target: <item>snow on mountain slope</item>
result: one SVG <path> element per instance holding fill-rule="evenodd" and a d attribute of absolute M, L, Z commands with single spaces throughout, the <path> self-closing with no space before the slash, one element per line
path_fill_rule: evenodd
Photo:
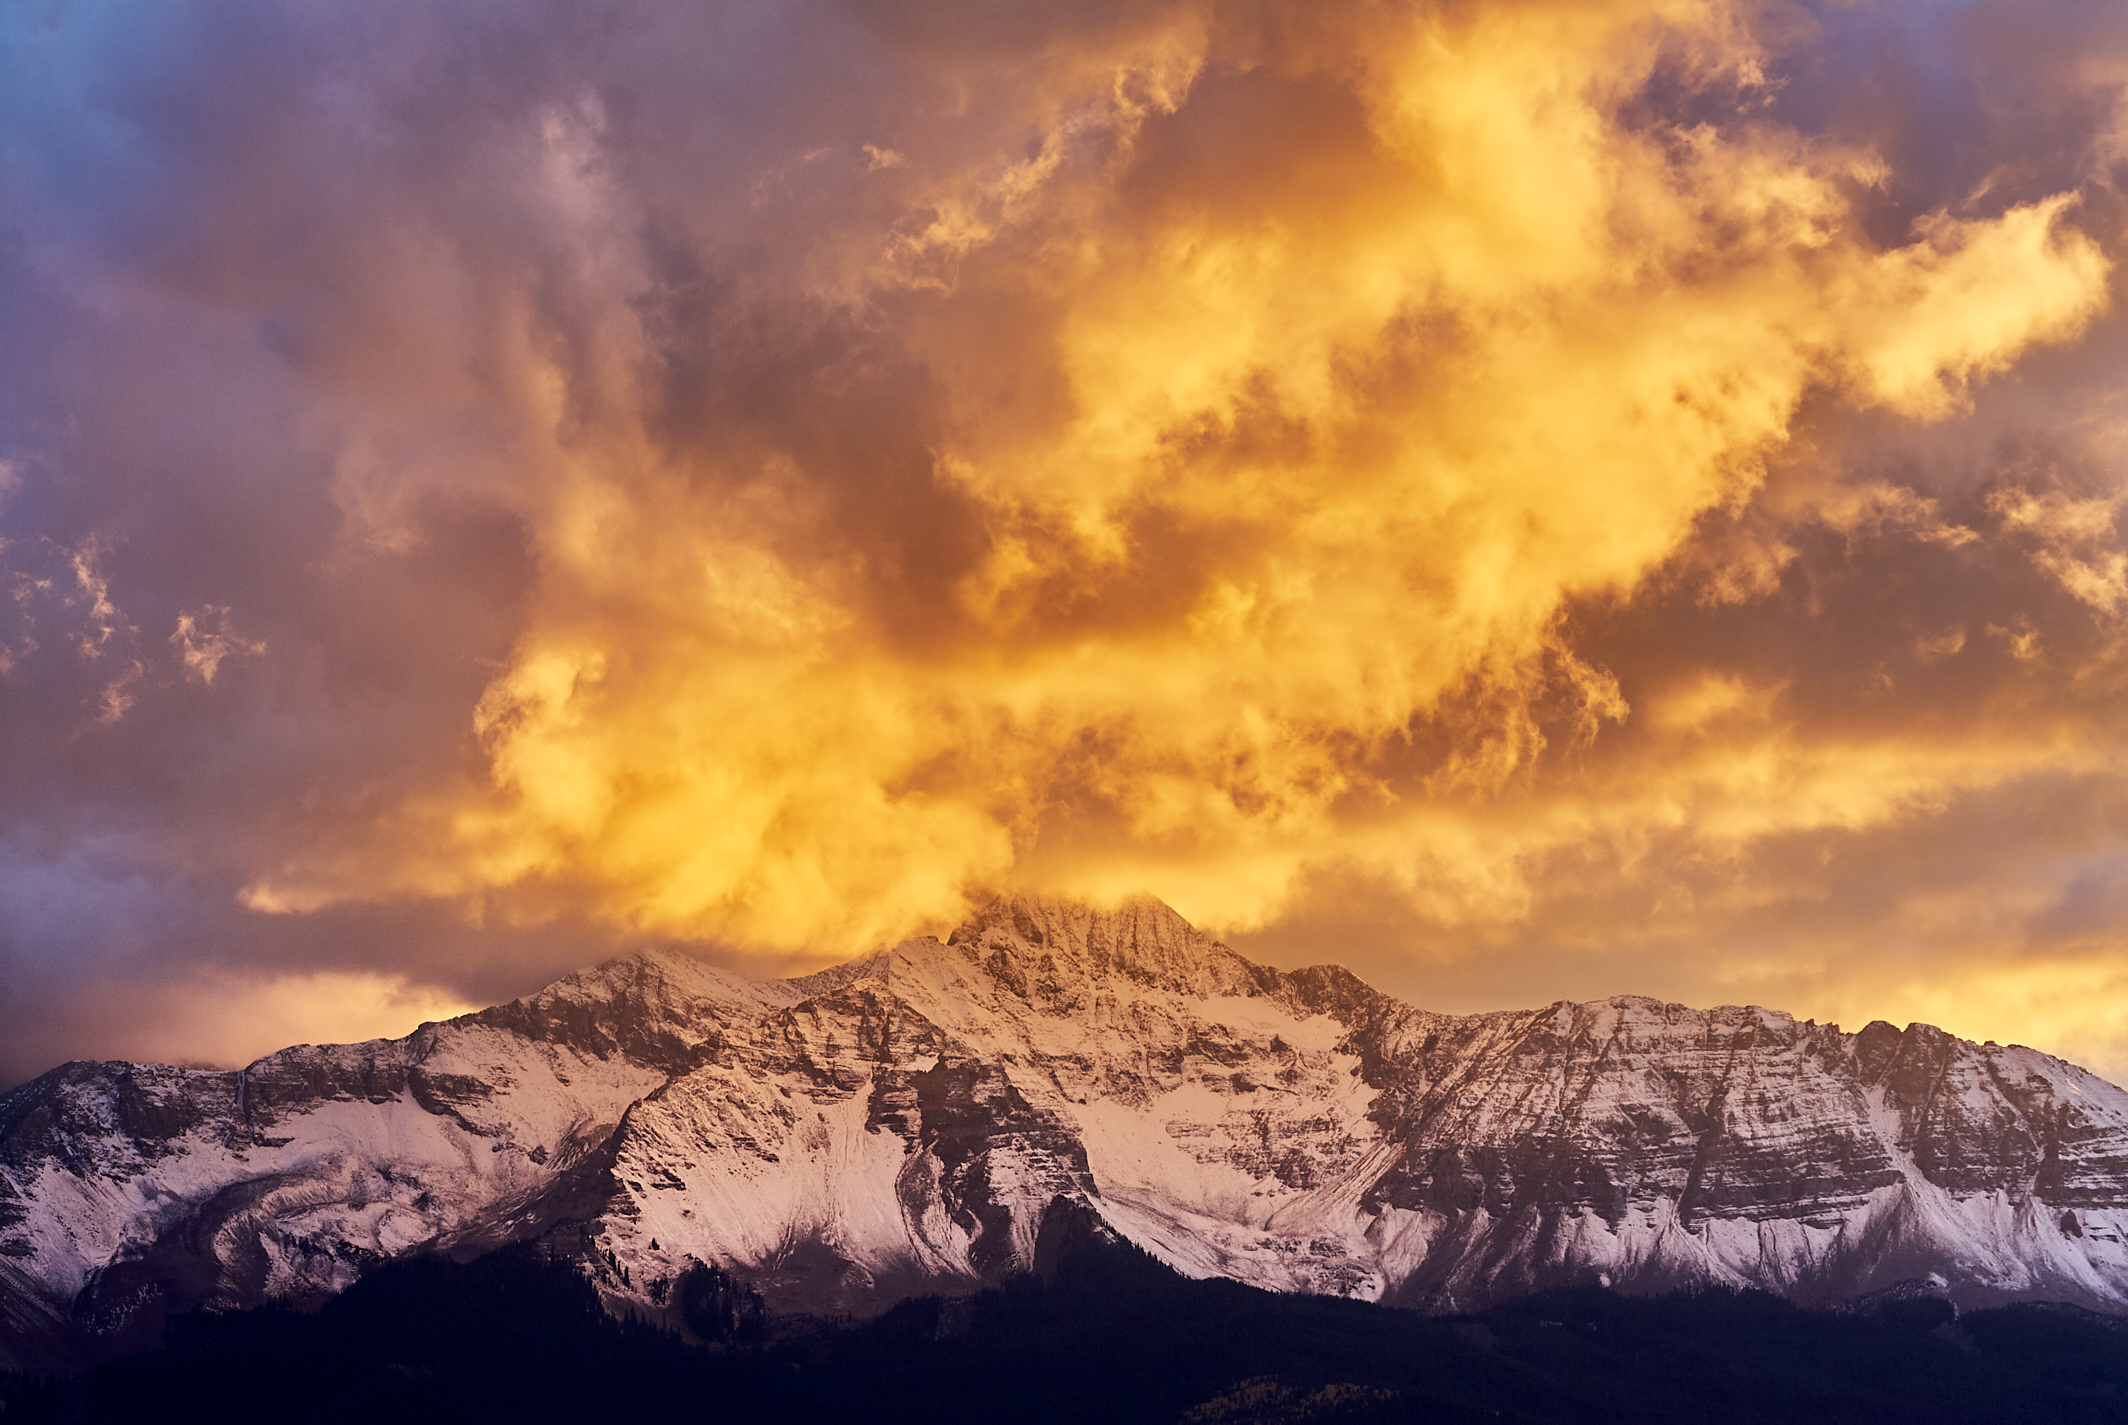
<path fill-rule="evenodd" d="M 754 986 L 680 957 L 623 962 L 565 980 L 531 998 L 389 1041 L 283 1050 L 233 1074 L 118 1063 L 66 1064 L 0 1099 L 0 1343 L 19 1359 L 69 1358 L 77 1336 L 119 1347 L 152 1344 L 167 1310 L 316 1299 L 346 1287 L 365 1267 L 407 1252 L 531 1234 L 572 1205 L 550 1200 L 578 1166 L 601 1150 L 631 1104 L 710 1051 L 725 1031 L 790 998 L 780 986 Z"/>
<path fill-rule="evenodd" d="M 580 1257 L 612 1304 L 658 1315 L 691 1262 L 715 1262 L 751 1279 L 778 1310 L 868 1311 L 911 1291 L 965 1289 L 1031 1265 L 1044 1211 L 1064 1197 L 1187 1273 L 1448 1309 L 1554 1284 L 1602 1279 L 1629 1290 L 1725 1281 L 1827 1303 L 1932 1274 L 1965 1302 L 2034 1295 L 2128 1309 L 2128 1093 L 2047 1055 L 1878 1023 L 1854 1035 L 1752 1007 L 1699 1011 L 1632 997 L 1462 1018 L 1412 1009 L 1331 966 L 1286 973 L 1250 964 L 1150 900 L 1116 909 L 1003 900 L 944 942 L 920 938 L 802 980 L 750 983 L 679 956 L 637 956 L 568 978 L 535 996 L 388 1042 L 282 1051 L 234 1075 L 119 1064 L 69 1064 L 0 1099 L 0 1342 L 13 1360 L 71 1360 L 148 1343 L 168 1310 L 321 1298 L 388 1256 L 536 1238 Z"/>

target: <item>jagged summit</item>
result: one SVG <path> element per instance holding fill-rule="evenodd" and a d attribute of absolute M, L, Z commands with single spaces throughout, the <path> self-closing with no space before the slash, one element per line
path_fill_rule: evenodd
<path fill-rule="evenodd" d="M 1263 971 L 1195 927 L 1162 902 L 1150 897 L 1137 897 L 1108 910 L 1069 900 L 1004 896 L 950 935 L 947 943 L 1021 971 L 1086 981 L 1120 978 L 1174 992 L 1206 996 L 1250 992 L 1258 987 Z"/>
<path fill-rule="evenodd" d="M 786 983 L 811 996 L 866 978 L 920 992 L 919 985 L 953 984 L 978 999 L 994 999 L 999 991 L 1037 1011 L 1066 1016 L 1139 993 L 1173 994 L 1203 999 L 1273 995 L 1318 1012 L 1337 1002 L 1350 1011 L 1388 1001 L 1341 967 L 1328 964 L 1287 972 L 1256 964 L 1197 928 L 1156 897 L 1138 896 L 1107 906 L 1060 897 L 1000 896 L 942 940 L 922 936 Z"/>
<path fill-rule="evenodd" d="M 773 981 L 752 981 L 673 949 L 649 948 L 629 952 L 556 982 L 521 1003 L 543 1006 L 567 1001 L 635 999 L 673 1004 L 689 999 L 719 1006 L 785 1004 L 841 989 L 859 980 L 891 980 L 898 961 L 905 966 L 932 956 L 942 947 L 1004 966 L 1081 983 L 1119 978 L 1184 994 L 1258 993 L 1277 973 L 1252 964 L 1152 896 L 1134 896 L 1109 907 L 1070 898 L 1011 895 L 995 898 L 942 941 L 926 936 L 869 951 L 818 971 Z"/>
<path fill-rule="evenodd" d="M 1188 1273 L 1442 1309 L 1470 1307 L 1537 1287 L 1599 1281 L 1630 1291 L 1726 1282 L 1830 1304 L 1936 1277 L 1962 1303 L 2036 1297 L 2128 1310 L 2128 1093 L 2032 1049 L 1970 1044 L 1927 1025 L 1873 1024 L 1854 1034 L 1748 1005 L 1701 1010 L 1634 996 L 1459 1017 L 1406 1006 L 1333 966 L 1286 972 L 1252 964 L 1153 900 L 1110 907 L 1005 897 L 942 940 L 920 937 L 808 976 L 758 983 L 670 951 L 620 957 L 516 1001 L 387 1041 L 287 1049 L 230 1074 L 123 1064 L 70 1064 L 0 1098 L 0 1363 L 67 1363 L 152 1343 L 169 1311 L 328 1296 L 383 1259 L 532 1240 L 581 1265 L 617 1309 L 671 1318 L 679 1284 L 704 1263 L 746 1279 L 779 1311 L 870 1311 L 910 1292 L 968 1290 L 1036 1262 L 1040 1224 L 1058 1200 Z"/>

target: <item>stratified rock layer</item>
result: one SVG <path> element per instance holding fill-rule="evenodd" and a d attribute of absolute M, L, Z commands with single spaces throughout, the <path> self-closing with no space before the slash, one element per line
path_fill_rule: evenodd
<path fill-rule="evenodd" d="M 1335 966 L 1286 973 L 1251 964 L 1150 900 L 1112 911 L 1017 900 L 999 902 L 944 943 L 924 937 L 805 979 L 754 984 L 679 956 L 633 956 L 566 979 L 535 996 L 388 1042 L 286 1049 L 234 1074 L 115 1063 L 66 1065 L 0 1099 L 0 1362 L 62 1364 L 150 1344 L 171 1310 L 321 1299 L 391 1256 L 539 1239 L 580 1259 L 616 1307 L 672 1315 L 673 1284 L 697 1261 L 747 1277 L 778 1310 L 867 1312 L 909 1292 L 965 1290 L 1032 1266 L 1044 1212 L 1061 1197 L 1188 1273 L 1449 1310 L 1547 1286 L 1596 1280 L 1633 1291 L 1727 1282 L 1826 1304 L 1930 1277 L 1967 1304 L 2034 1296 L 2128 1310 L 2128 1093 L 2048 1055 L 1875 1023 L 1855 1035 L 1755 1007 L 1697 1010 L 1631 997 L 1480 1016 L 1432 1015 L 1380 994 Z"/>

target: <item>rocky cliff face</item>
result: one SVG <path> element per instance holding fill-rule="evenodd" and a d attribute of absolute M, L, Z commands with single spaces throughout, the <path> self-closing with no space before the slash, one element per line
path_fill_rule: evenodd
<path fill-rule="evenodd" d="M 1108 911 L 1009 900 L 941 942 L 922 938 L 806 979 L 754 984 L 679 957 L 633 957 L 570 978 L 531 998 L 387 1042 L 287 1049 L 234 1074 L 88 1062 L 64 1066 L 0 1099 L 0 1351 L 16 1362 L 72 1361 L 149 1344 L 171 1310 L 320 1299 L 387 1257 L 537 1238 L 579 1259 L 615 1305 L 665 1315 L 691 1263 L 714 1263 L 751 1280 L 777 1310 L 868 1311 L 911 1291 L 961 1291 L 1031 1265 L 1045 1209 L 1061 1196 L 1186 1272 L 1446 1310 L 1550 1285 L 1597 1280 L 1630 1290 L 1745 1283 L 1825 1304 L 1931 1276 L 1965 1303 L 2035 1296 L 2128 1310 L 2128 1094 L 2051 1056 L 1877 1023 L 1854 1035 L 1757 1008 L 1688 1009 L 1635 997 L 1463 1018 L 1411 1009 L 1331 966 L 1287 973 L 1250 964 L 1153 901 Z"/>

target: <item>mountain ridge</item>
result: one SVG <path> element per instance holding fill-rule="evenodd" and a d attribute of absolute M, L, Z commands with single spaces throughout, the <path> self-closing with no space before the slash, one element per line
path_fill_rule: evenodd
<path fill-rule="evenodd" d="M 670 951 L 617 957 L 521 999 L 385 1041 L 290 1048 L 231 1072 L 77 1061 L 0 1096 L 0 1340 L 16 1363 L 71 1362 L 149 1344 L 171 1311 L 324 1300 L 385 1259 L 534 1240 L 579 1264 L 614 1308 L 662 1320 L 693 1262 L 743 1275 L 780 1311 L 872 1312 L 912 1292 L 975 1289 L 1032 1264 L 1041 1216 L 1061 1196 L 1184 1273 L 1438 1309 L 1466 1309 L 1528 1291 L 1594 1282 L 1647 1292 L 1703 1283 L 1761 1286 L 1807 1304 L 1829 1304 L 1932 1275 L 1964 1303 L 2044 1297 L 2128 1310 L 2128 1093 L 2050 1055 L 1877 1022 L 1851 1034 L 1755 1006 L 1695 1010 L 1636 995 L 1458 1017 L 1408 1006 L 1334 965 L 1286 971 L 1255 965 L 1151 899 L 1105 909 L 1006 897 L 942 940 L 921 936 L 804 978 L 755 982 Z"/>

